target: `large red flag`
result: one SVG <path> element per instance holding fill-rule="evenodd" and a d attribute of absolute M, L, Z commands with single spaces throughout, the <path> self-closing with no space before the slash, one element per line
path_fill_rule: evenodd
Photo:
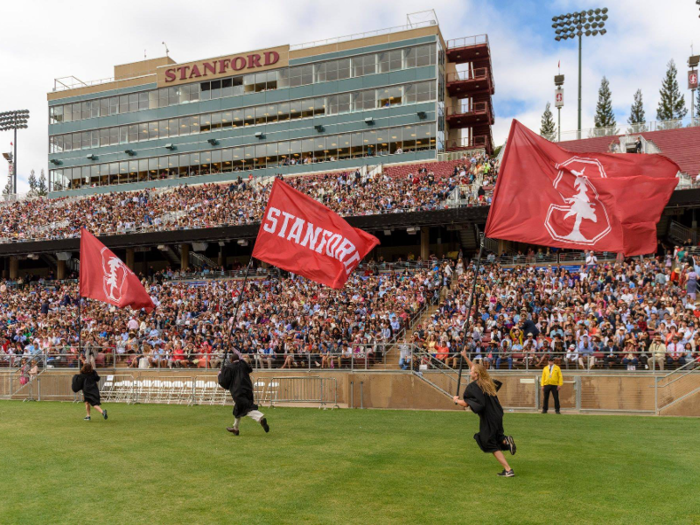
<path fill-rule="evenodd" d="M 274 183 L 258 234 L 253 253 L 253 257 L 336 289 L 342 288 L 351 273 L 369 251 L 379 244 L 379 239 L 350 225 L 338 215 L 320 203 L 277 179 Z"/>
<path fill-rule="evenodd" d="M 515 120 L 512 125 L 487 222 L 485 233 L 487 237 L 555 247 L 623 253 L 629 256 L 657 252 L 656 225 L 677 184 L 678 165 L 662 155 L 628 154 L 577 153 L 570 152 L 544 139 Z"/>
<path fill-rule="evenodd" d="M 128 306 L 136 310 L 143 308 L 148 312 L 154 309 L 155 305 L 136 275 L 117 257 L 93 235 L 83 228 L 81 232 L 80 251 L 80 296 L 94 299 L 123 308 Z"/>

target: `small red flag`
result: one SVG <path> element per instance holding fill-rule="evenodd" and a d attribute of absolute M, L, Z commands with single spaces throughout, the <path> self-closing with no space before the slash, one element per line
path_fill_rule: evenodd
<path fill-rule="evenodd" d="M 84 228 L 81 230 L 80 251 L 80 296 L 90 298 L 117 306 L 121 308 L 128 306 L 135 310 L 143 308 L 148 312 L 154 309 L 155 305 L 136 275 L 117 257 L 93 235 Z"/>
<path fill-rule="evenodd" d="M 512 124 L 485 231 L 487 237 L 555 247 L 623 253 L 628 256 L 653 253 L 657 250 L 656 225 L 677 184 L 678 165 L 664 156 L 653 154 L 614 154 L 570 152 L 546 140 L 514 120 Z"/>
<path fill-rule="evenodd" d="M 379 239 L 350 225 L 338 215 L 320 203 L 277 179 L 274 183 L 258 234 L 252 256 L 258 259 L 336 289 L 342 288 L 349 276 L 366 254 L 379 244 Z"/>

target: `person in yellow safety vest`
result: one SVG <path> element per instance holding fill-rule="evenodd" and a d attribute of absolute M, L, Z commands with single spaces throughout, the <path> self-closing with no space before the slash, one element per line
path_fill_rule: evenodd
<path fill-rule="evenodd" d="M 551 354 L 548 358 L 548 363 L 543 370 L 541 381 L 543 396 L 543 404 L 542 413 L 546 414 L 548 410 L 550 392 L 553 395 L 556 414 L 560 414 L 560 410 L 559 391 L 563 384 L 563 378 L 561 370 L 554 362 L 554 358 Z"/>

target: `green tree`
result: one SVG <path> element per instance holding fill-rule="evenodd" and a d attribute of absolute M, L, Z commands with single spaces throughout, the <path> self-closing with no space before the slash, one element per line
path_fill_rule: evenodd
<path fill-rule="evenodd" d="M 610 87 L 609 82 L 606 77 L 603 77 L 599 90 L 595 116 L 594 117 L 594 122 L 596 130 L 593 135 L 597 136 L 613 135 L 617 134 L 617 126 L 612 104 Z"/>
<path fill-rule="evenodd" d="M 40 175 L 37 186 L 37 194 L 41 196 L 45 196 L 48 194 L 47 187 L 47 182 L 45 172 L 42 168 Z"/>
<path fill-rule="evenodd" d="M 660 99 L 657 110 L 657 120 L 662 121 L 666 121 L 679 120 L 685 117 L 687 113 L 684 96 L 681 94 L 677 78 L 677 70 L 674 60 L 668 62 L 668 68 L 665 76 L 662 82 L 662 87 L 660 91 Z M 676 122 L 672 123 L 667 123 L 664 127 L 678 127 Z"/>
<path fill-rule="evenodd" d="M 638 133 L 643 131 L 647 131 L 646 121 L 642 93 L 641 89 L 638 89 L 634 95 L 634 99 L 628 120 L 630 127 L 629 131 L 632 133 Z"/>
<path fill-rule="evenodd" d="M 32 169 L 28 178 L 29 192 L 31 194 L 36 194 L 37 188 L 37 180 L 34 169 L 33 171 Z"/>
<path fill-rule="evenodd" d="M 2 196 L 4 200 L 9 200 L 10 197 L 12 193 L 12 177 L 8 177 L 8 179 L 7 183 L 2 192 Z"/>
<path fill-rule="evenodd" d="M 695 89 L 697 97 L 695 103 L 695 114 L 696 118 L 700 118 L 700 88 Z"/>
<path fill-rule="evenodd" d="M 556 127 L 551 110 L 551 105 L 549 102 L 546 104 L 546 108 L 542 116 L 541 123 L 540 135 L 550 141 L 554 141 L 556 137 Z"/>

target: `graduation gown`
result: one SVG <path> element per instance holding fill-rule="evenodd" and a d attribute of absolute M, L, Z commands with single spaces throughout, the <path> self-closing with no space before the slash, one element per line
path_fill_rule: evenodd
<path fill-rule="evenodd" d="M 479 415 L 480 421 L 479 432 L 474 435 L 474 438 L 483 452 L 490 453 L 502 450 L 506 450 L 509 446 L 502 444 L 505 437 L 503 426 L 503 410 L 497 397 L 485 394 L 479 387 L 476 382 L 471 382 L 464 391 L 464 400 L 475 414 Z M 501 382 L 494 380 L 497 391 L 503 386 Z"/>
<path fill-rule="evenodd" d="M 81 373 L 80 375 L 83 379 L 83 384 L 82 386 L 84 401 L 88 402 L 91 406 L 97 406 L 101 404 L 100 399 L 100 394 L 98 385 L 100 378 L 96 371 L 93 370 L 90 374 L 85 374 Z"/>
<path fill-rule="evenodd" d="M 230 391 L 233 400 L 235 404 L 233 410 L 234 417 L 239 418 L 243 417 L 251 411 L 259 408 L 254 402 L 254 396 L 253 385 L 249 374 L 253 371 L 250 365 L 244 361 L 240 360 L 227 364 L 221 372 L 219 378 L 219 382 L 220 386 Z"/>

